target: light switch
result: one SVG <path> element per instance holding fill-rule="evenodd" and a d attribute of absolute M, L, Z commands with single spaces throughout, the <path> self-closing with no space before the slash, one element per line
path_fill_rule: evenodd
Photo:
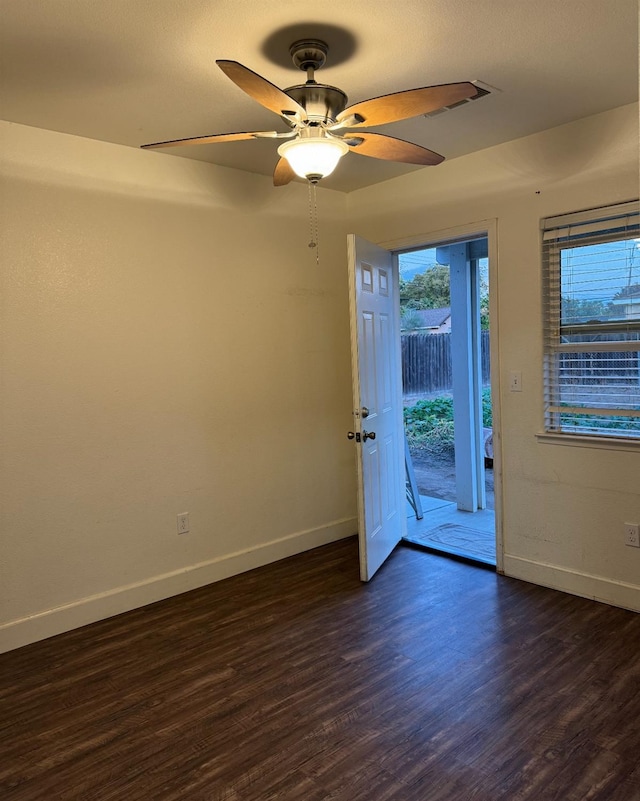
<path fill-rule="evenodd" d="M 522 392 L 522 373 L 519 371 L 510 371 L 510 392 Z"/>

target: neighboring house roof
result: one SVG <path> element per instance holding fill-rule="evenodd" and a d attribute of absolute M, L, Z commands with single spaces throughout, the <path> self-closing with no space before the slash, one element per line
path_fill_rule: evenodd
<path fill-rule="evenodd" d="M 418 310 L 414 313 L 420 318 L 420 327 L 431 328 L 436 328 L 441 326 L 448 320 L 451 315 L 451 307 L 444 307 L 442 308 L 434 309 Z"/>
<path fill-rule="evenodd" d="M 635 320 L 640 318 L 640 283 L 636 283 L 624 287 L 614 298 L 611 302 L 611 306 L 617 307 L 621 307 L 621 313 L 625 319 Z"/>
<path fill-rule="evenodd" d="M 621 317 L 625 320 L 633 320 L 640 319 L 640 294 L 636 295 L 630 295 L 612 300 L 610 305 L 620 307 L 620 313 L 617 317 Z"/>
<path fill-rule="evenodd" d="M 625 287 L 618 293 L 618 297 L 622 299 L 627 298 L 640 298 L 640 284 L 633 284 Z"/>

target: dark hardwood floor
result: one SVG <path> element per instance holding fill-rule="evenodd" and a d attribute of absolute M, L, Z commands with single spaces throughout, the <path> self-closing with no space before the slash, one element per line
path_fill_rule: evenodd
<path fill-rule="evenodd" d="M 175 801 L 523 801 L 638 801 L 640 797 L 640 615 L 502 577 L 490 571 L 400 546 L 369 586 L 359 583 L 356 541 L 351 539 L 0 656 L 0 797 L 5 801 Z"/>

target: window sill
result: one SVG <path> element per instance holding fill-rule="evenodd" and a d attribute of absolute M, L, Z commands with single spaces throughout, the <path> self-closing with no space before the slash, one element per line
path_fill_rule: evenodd
<path fill-rule="evenodd" d="M 539 442 L 546 444 L 566 445 L 574 447 L 582 447 L 609 450 L 619 450 L 635 452 L 640 452 L 640 439 L 635 440 L 611 437 L 601 437 L 563 433 L 540 432 L 535 435 Z"/>

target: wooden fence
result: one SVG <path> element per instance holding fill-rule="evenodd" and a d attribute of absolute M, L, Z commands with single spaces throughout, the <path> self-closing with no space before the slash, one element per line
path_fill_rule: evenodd
<path fill-rule="evenodd" d="M 439 391 L 452 391 L 451 333 L 443 334 L 405 334 L 401 336 L 403 384 L 404 395 L 428 394 Z M 490 343 L 488 330 L 481 333 L 482 379 L 483 385 L 488 385 L 490 380 Z"/>

